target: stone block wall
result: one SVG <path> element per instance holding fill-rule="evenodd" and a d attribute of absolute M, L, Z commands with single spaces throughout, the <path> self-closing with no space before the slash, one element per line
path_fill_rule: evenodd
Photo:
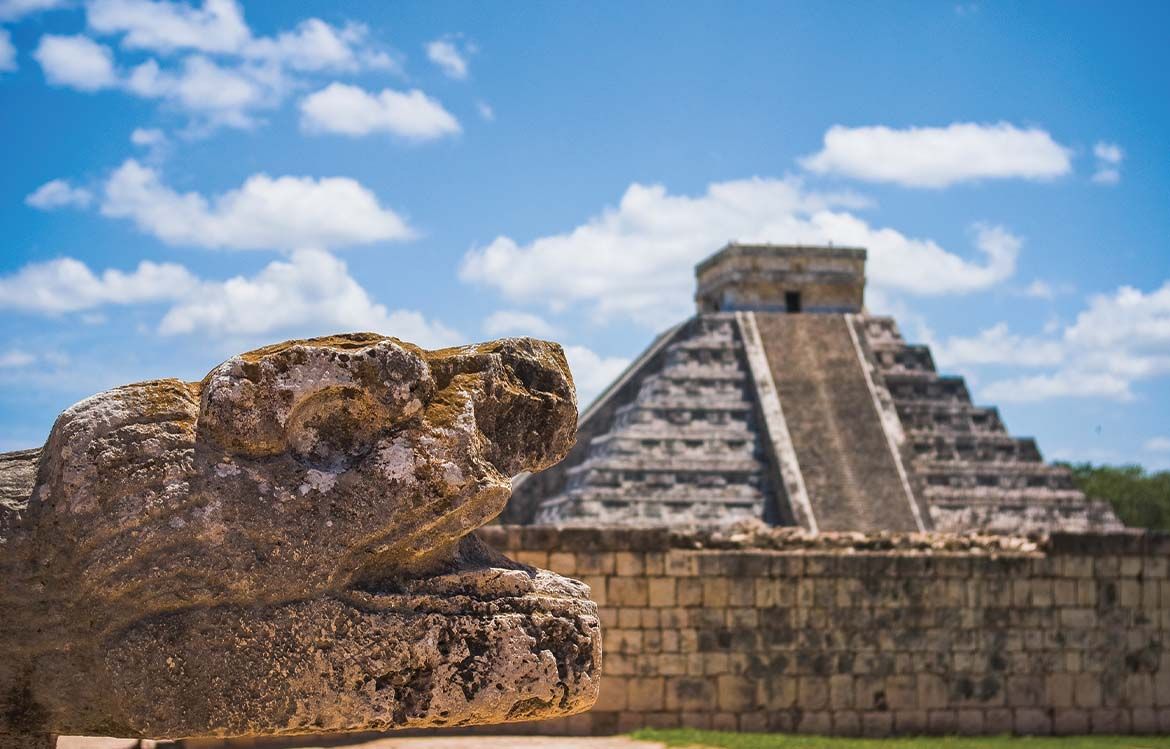
<path fill-rule="evenodd" d="M 1170 538 L 1154 534 L 1060 535 L 1036 542 L 1018 538 L 931 535 L 891 536 L 773 534 L 764 539 L 700 536 L 663 530 L 583 529 L 504 526 L 480 530 L 487 541 L 516 559 L 585 580 L 602 610 L 604 655 L 601 699 L 590 712 L 551 722 L 494 727 L 495 732 L 610 734 L 648 726 L 851 735 L 1149 733 L 1170 730 Z"/>

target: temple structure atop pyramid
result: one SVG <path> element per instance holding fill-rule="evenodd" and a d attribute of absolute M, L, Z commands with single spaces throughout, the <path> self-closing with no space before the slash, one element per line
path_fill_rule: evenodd
<path fill-rule="evenodd" d="M 523 524 L 600 525 L 671 525 L 724 524 L 752 518 L 819 531 L 984 531 L 1014 533 L 1056 530 L 1110 530 L 1122 527 L 1107 505 L 1085 499 L 1064 467 L 1045 464 L 1034 440 L 1009 435 L 995 407 L 974 406 L 963 378 L 938 374 L 928 347 L 904 342 L 893 318 L 868 315 L 864 308 L 865 249 L 730 243 L 697 266 L 696 315 L 662 333 L 581 416 L 576 446 L 564 461 L 543 473 L 519 477 L 502 521 Z"/>

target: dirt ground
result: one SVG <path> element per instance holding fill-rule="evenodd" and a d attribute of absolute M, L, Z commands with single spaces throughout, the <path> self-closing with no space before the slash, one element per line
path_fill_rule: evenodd
<path fill-rule="evenodd" d="M 526 736 L 452 737 L 402 738 L 386 738 L 359 744 L 348 745 L 343 749 L 663 749 L 663 745 L 655 742 L 635 741 L 627 737 L 570 737 Z M 58 739 L 57 749 L 134 749 L 136 741 L 122 739 L 107 739 L 87 737 L 63 736 Z"/>
<path fill-rule="evenodd" d="M 351 749 L 625 749 L 662 749 L 663 745 L 655 742 L 635 741 L 627 737 L 566 737 L 534 736 L 516 737 L 500 736 L 496 737 L 441 737 L 390 739 L 383 739 L 346 748 Z"/>

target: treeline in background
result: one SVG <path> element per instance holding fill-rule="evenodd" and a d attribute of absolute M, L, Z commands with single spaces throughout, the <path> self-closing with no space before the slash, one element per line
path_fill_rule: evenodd
<path fill-rule="evenodd" d="M 1085 463 L 1067 464 L 1072 471 L 1078 487 L 1089 497 L 1110 502 L 1121 521 L 1132 527 L 1165 530 L 1170 530 L 1170 471 L 1149 472 L 1137 465 L 1108 466 Z"/>

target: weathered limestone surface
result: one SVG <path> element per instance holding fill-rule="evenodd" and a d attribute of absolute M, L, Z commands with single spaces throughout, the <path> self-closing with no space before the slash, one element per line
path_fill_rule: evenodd
<path fill-rule="evenodd" d="M 582 583 L 512 562 L 492 551 L 469 533 L 497 515 L 509 497 L 511 476 L 559 461 L 573 444 L 577 409 L 573 384 L 560 347 L 524 338 L 434 351 L 369 333 L 280 343 L 232 358 L 197 383 L 162 380 L 119 387 L 76 404 L 59 418 L 44 448 L 0 457 L 0 740 L 30 746 L 46 743 L 52 733 L 161 738 L 331 732 L 526 720 L 570 714 L 589 708 L 598 691 L 601 642 L 596 608 Z"/>

